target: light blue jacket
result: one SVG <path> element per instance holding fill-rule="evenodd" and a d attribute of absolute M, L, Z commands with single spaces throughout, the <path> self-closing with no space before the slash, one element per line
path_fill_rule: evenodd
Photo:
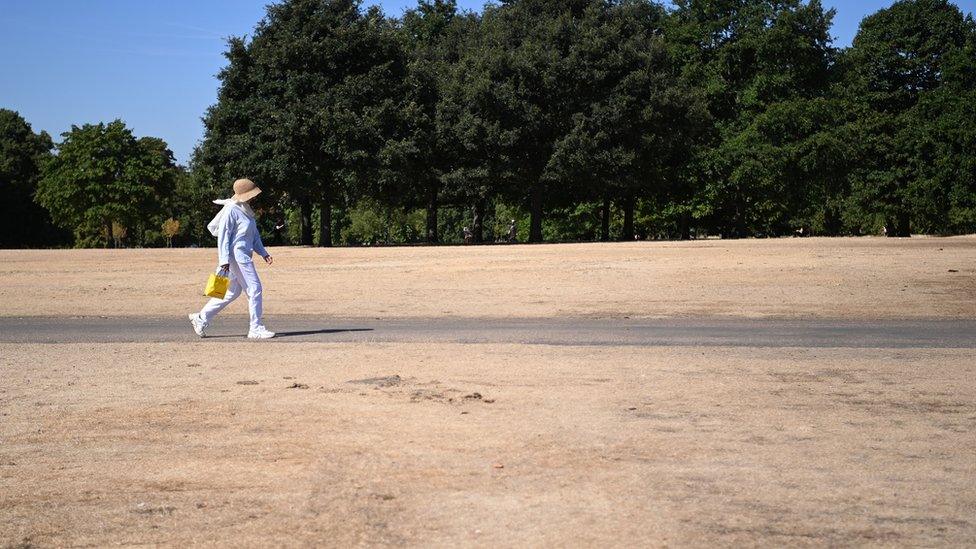
<path fill-rule="evenodd" d="M 227 205 L 219 222 L 216 235 L 218 239 L 218 265 L 230 264 L 231 257 L 238 263 L 252 263 L 252 255 L 255 251 L 259 256 L 264 257 L 269 255 L 262 242 L 255 219 L 237 205 Z"/>

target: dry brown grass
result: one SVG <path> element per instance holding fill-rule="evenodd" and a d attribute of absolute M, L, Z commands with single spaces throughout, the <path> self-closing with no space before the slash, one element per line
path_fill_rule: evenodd
<path fill-rule="evenodd" d="M 383 544 L 511 546 L 784 545 L 968 545 L 975 539 L 976 368 L 970 351 L 801 350 L 553 347 L 501 345 L 200 344 L 0 345 L 4 381 L 0 395 L 0 542 L 51 545 L 161 544 L 171 546 L 201 543 L 242 546 Z"/>
<path fill-rule="evenodd" d="M 238 343 L 206 340 L 192 343 L 0 344 L 0 545 L 222 545 L 678 546 L 971 545 L 976 535 L 976 366 L 971 349 L 798 349 L 541 346 L 537 345 Z M 976 310 L 976 238 L 796 240 L 458 248 L 276 249 L 277 264 L 263 269 L 269 313 L 399 317 L 450 316 L 528 317 L 714 315 L 863 318 L 972 318 Z M 0 315 L 180 315 L 195 308 L 214 250 L 130 250 L 122 251 L 0 251 Z"/>
<path fill-rule="evenodd" d="M 422 317 L 443 316 L 492 317 L 721 315 L 856 318 L 972 318 L 976 312 L 976 237 L 943 239 L 802 239 L 520 246 L 353 249 L 272 248 L 277 260 L 273 267 L 258 267 L 266 286 L 266 309 L 269 314 L 319 314 L 348 317 Z M 199 308 L 206 275 L 216 260 L 213 249 L 134 250 L 0 251 L 0 315 L 179 315 Z"/>

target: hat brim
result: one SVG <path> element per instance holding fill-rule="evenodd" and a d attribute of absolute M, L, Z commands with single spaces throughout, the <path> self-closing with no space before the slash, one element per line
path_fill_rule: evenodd
<path fill-rule="evenodd" d="M 234 201 L 241 202 L 246 202 L 261 194 L 262 190 L 257 187 L 253 189 L 244 193 L 236 194 L 232 197 Z"/>

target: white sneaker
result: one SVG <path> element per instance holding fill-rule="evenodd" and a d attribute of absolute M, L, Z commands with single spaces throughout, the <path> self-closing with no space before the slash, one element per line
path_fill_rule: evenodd
<path fill-rule="evenodd" d="M 198 313 L 192 313 L 187 315 L 188 316 L 194 331 L 199 337 L 207 337 L 205 332 L 210 323 L 205 322 Z"/>
<path fill-rule="evenodd" d="M 260 326 L 257 328 L 249 330 L 248 337 L 250 339 L 267 339 L 274 338 L 276 334 L 268 330 L 264 326 Z"/>

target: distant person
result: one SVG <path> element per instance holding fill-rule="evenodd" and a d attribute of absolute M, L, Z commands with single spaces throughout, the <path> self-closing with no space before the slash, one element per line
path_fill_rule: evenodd
<path fill-rule="evenodd" d="M 508 243 L 515 243 L 517 239 L 517 231 L 516 222 L 513 218 L 510 223 L 508 234 Z"/>
<path fill-rule="evenodd" d="M 282 246 L 282 231 L 287 225 L 285 221 L 276 222 L 274 226 L 274 233 L 275 245 Z"/>
<path fill-rule="evenodd" d="M 223 299 L 212 298 L 200 312 L 187 315 L 195 332 L 199 337 L 205 337 L 207 329 L 215 316 L 245 291 L 249 301 L 250 326 L 247 338 L 252 339 L 267 339 L 275 337 L 275 333 L 268 330 L 262 323 L 262 285 L 252 260 L 252 255 L 256 252 L 270 266 L 273 262 L 273 258 L 264 247 L 256 224 L 254 212 L 248 202 L 263 192 L 250 179 L 239 179 L 233 183 L 234 195 L 229 199 L 212 201 L 223 207 L 206 228 L 218 239 L 218 264 L 221 270 L 229 273 L 230 283 L 226 294 Z"/>
<path fill-rule="evenodd" d="M 463 235 L 463 240 L 465 244 L 470 244 L 474 241 L 474 236 L 472 232 L 469 227 L 463 227 L 462 233 Z"/>

